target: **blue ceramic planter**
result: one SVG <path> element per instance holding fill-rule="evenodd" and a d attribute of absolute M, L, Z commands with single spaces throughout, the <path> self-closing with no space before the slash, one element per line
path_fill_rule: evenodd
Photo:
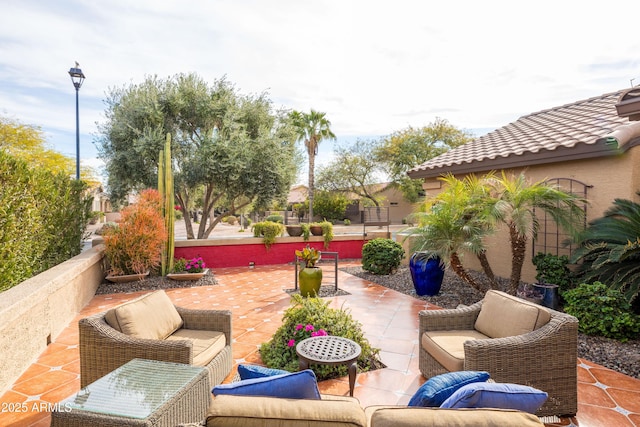
<path fill-rule="evenodd" d="M 422 296 L 426 295 L 431 296 L 437 295 L 440 291 L 444 275 L 444 270 L 441 265 L 439 257 L 427 259 L 423 253 L 416 252 L 411 256 L 409 265 L 412 279 L 417 295 Z"/>

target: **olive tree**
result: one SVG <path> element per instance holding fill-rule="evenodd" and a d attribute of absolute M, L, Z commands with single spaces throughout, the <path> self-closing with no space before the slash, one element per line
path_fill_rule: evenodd
<path fill-rule="evenodd" d="M 451 149 L 460 146 L 473 139 L 471 134 L 452 125 L 445 119 L 438 118 L 433 122 L 421 128 L 409 127 L 382 138 L 376 150 L 376 160 L 382 164 L 393 181 L 401 190 L 405 199 L 412 203 L 417 202 L 423 193 L 421 180 L 410 179 L 407 173 L 410 169 L 438 156 Z"/>
<path fill-rule="evenodd" d="M 296 134 L 287 115 L 281 111 L 275 111 L 266 94 L 242 95 L 225 79 L 217 80 L 210 85 L 195 74 L 180 74 L 163 80 L 156 77 L 148 77 L 144 82 L 110 90 L 107 100 L 106 122 L 100 124 L 100 134 L 97 141 L 100 156 L 107 165 L 109 190 L 114 201 L 122 201 L 130 192 L 157 185 L 158 157 L 167 133 L 171 134 L 176 201 L 185 213 L 195 206 L 201 207 L 204 216 L 195 234 L 190 215 L 184 215 L 188 238 L 207 238 L 222 218 L 214 215 L 215 208 L 223 208 L 227 214 L 233 214 L 251 206 L 257 209 L 266 207 L 271 201 L 287 193 L 297 173 L 300 155 L 295 146 Z"/>

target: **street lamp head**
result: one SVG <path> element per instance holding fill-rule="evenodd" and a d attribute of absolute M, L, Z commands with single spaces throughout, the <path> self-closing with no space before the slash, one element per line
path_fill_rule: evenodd
<path fill-rule="evenodd" d="M 85 76 L 79 66 L 78 62 L 76 62 L 74 67 L 69 70 L 69 74 L 71 78 L 73 84 L 77 91 L 78 90 L 79 90 L 85 78 Z"/>

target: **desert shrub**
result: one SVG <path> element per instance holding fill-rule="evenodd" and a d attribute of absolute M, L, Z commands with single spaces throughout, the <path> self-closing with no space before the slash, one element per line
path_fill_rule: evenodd
<path fill-rule="evenodd" d="M 611 288 L 599 281 L 592 284 L 584 283 L 569 291 L 564 294 L 566 302 L 563 310 L 579 319 L 579 331 L 589 335 L 597 335 L 610 338 L 617 339 L 623 342 L 631 338 L 636 338 L 640 330 L 640 317 L 632 312 L 631 306 L 619 290 Z"/>
<path fill-rule="evenodd" d="M 281 215 L 274 214 L 266 217 L 265 220 L 266 221 L 274 222 L 282 224 L 284 221 L 284 217 Z"/>
<path fill-rule="evenodd" d="M 351 224 L 351 221 L 350 220 L 345 218 L 343 221 L 344 225 L 347 226 Z"/>
<path fill-rule="evenodd" d="M 238 222 L 236 217 L 232 215 L 230 215 L 223 218 L 222 221 L 230 225 L 234 225 Z"/>
<path fill-rule="evenodd" d="M 121 220 L 116 227 L 111 227 L 104 230 L 105 254 L 110 264 L 109 274 L 116 275 L 140 274 L 159 265 L 161 260 L 161 254 L 166 238 L 166 233 L 164 225 L 164 220 L 161 213 L 161 197 L 157 190 L 146 190 L 141 192 L 139 202 L 124 208 L 121 212 Z"/>
<path fill-rule="evenodd" d="M 370 241 L 363 246 L 362 253 L 362 268 L 374 274 L 390 274 L 397 269 L 404 257 L 405 252 L 401 244 L 390 239 L 377 238 Z"/>
<path fill-rule="evenodd" d="M 342 309 L 329 308 L 329 302 L 319 298 L 304 298 L 295 293 L 292 297 L 292 305 L 285 311 L 281 327 L 276 331 L 271 340 L 262 344 L 260 348 L 260 354 L 263 362 L 270 368 L 287 370 L 293 372 L 298 370 L 299 366 L 298 358 L 296 354 L 295 347 L 301 340 L 311 336 L 313 332 L 323 335 L 323 330 L 328 335 L 344 337 L 359 343 L 362 351 L 358 361 L 358 372 L 364 372 L 382 367 L 379 357 L 379 350 L 371 347 L 362 330 L 362 325 L 352 317 L 350 313 Z M 341 377 L 348 374 L 348 367 L 341 365 L 337 366 L 315 365 L 309 365 L 319 380 Z"/>

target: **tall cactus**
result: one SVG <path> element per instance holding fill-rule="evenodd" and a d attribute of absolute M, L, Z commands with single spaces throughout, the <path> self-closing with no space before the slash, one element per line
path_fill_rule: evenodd
<path fill-rule="evenodd" d="M 174 231 L 175 216 L 174 209 L 174 188 L 171 157 L 171 136 L 168 132 L 166 138 L 164 150 L 160 150 L 158 166 L 158 190 L 163 198 L 163 206 L 162 210 L 167 234 L 167 240 L 162 254 L 161 273 L 164 277 L 173 270 L 175 244 Z"/>

